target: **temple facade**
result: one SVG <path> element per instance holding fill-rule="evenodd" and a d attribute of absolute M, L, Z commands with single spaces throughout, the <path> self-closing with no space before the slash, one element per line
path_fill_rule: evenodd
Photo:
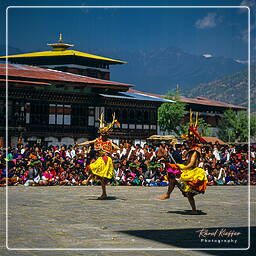
<path fill-rule="evenodd" d="M 162 103 L 167 102 L 175 104 L 176 100 L 186 103 L 187 110 L 197 111 L 202 118 L 215 129 L 224 111 L 229 108 L 237 110 L 245 110 L 245 108 L 203 98 L 192 99 L 183 97 L 176 99 L 166 99 L 165 96 L 134 90 L 133 85 L 111 81 L 110 69 L 111 65 L 121 65 L 127 62 L 68 49 L 74 46 L 63 42 L 61 33 L 57 43 L 48 44 L 52 49 L 48 51 L 28 53 L 8 56 L 8 64 L 0 64 L 0 146 L 3 146 L 5 141 L 6 119 L 5 105 L 7 92 L 8 106 L 7 110 L 8 118 L 8 144 L 12 146 L 16 145 L 19 137 L 25 144 L 58 145 L 68 145 L 91 139 L 96 137 L 99 124 L 99 116 L 103 111 L 106 122 L 110 121 L 114 112 L 122 127 L 115 129 L 110 137 L 117 143 L 123 140 L 128 140 L 134 143 L 145 142 L 147 138 L 158 133 L 157 118 L 157 110 Z M 5 61 L 7 57 L 3 56 L 0 60 Z"/>
<path fill-rule="evenodd" d="M 8 56 L 8 65 L 0 64 L 0 112 L 2 116 L 0 125 L 1 133 L 0 144 L 4 145 L 5 125 L 5 112 L 6 84 L 8 91 L 8 145 L 15 145 L 19 137 L 23 138 L 23 143 L 47 145 L 68 145 L 91 139 L 96 137 L 99 124 L 99 115 L 104 112 L 106 122 L 110 121 L 114 112 L 122 127 L 115 129 L 111 136 L 117 144 L 121 140 L 131 140 L 138 143 L 145 140 L 149 136 L 157 133 L 157 109 L 164 102 L 175 102 L 158 97 L 153 97 L 129 90 L 133 85 L 110 81 L 110 66 L 124 64 L 125 62 L 67 49 L 73 45 L 64 43 L 61 35 L 59 41 L 48 45 L 52 47 L 52 51 L 38 52 Z"/>

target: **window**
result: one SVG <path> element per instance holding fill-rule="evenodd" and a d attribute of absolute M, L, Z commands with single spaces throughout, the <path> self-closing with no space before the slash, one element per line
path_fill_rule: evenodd
<path fill-rule="evenodd" d="M 122 129 L 128 129 L 128 124 L 122 124 Z"/>
<path fill-rule="evenodd" d="M 33 101 L 35 102 L 26 103 L 24 106 L 25 114 L 27 115 L 24 115 L 24 122 L 25 120 L 27 124 L 29 123 L 35 125 L 40 125 L 40 126 L 49 124 L 49 113 L 50 115 L 49 109 L 49 105 L 44 103 L 45 102 Z"/>
<path fill-rule="evenodd" d="M 115 112 L 115 116 L 118 121 L 122 121 L 119 119 L 121 119 L 120 110 L 117 109 Z"/>
<path fill-rule="evenodd" d="M 123 110 L 122 113 L 122 121 L 123 123 L 127 123 L 128 121 L 128 119 L 127 110 Z"/>
<path fill-rule="evenodd" d="M 112 109 L 108 108 L 106 111 L 105 121 L 107 122 L 111 122 L 112 120 L 112 116 L 113 112 Z"/>
<path fill-rule="evenodd" d="M 88 120 L 88 114 L 90 111 L 87 106 L 79 104 L 73 104 L 71 108 L 71 118 L 70 122 L 72 125 L 73 126 L 78 126 L 82 127 L 87 126 Z M 69 117 L 64 117 L 65 120 L 63 120 L 67 122 L 69 121 Z M 94 115 L 94 111 L 93 109 L 93 113 Z"/>
<path fill-rule="evenodd" d="M 148 111 L 145 111 L 144 114 L 144 122 L 147 123 L 148 123 L 149 119 L 149 116 Z"/>
<path fill-rule="evenodd" d="M 49 111 L 49 124 L 66 125 L 71 125 L 71 105 L 54 104 L 50 104 Z"/>
<path fill-rule="evenodd" d="M 152 125 L 150 126 L 151 130 L 156 130 L 156 125 Z"/>
<path fill-rule="evenodd" d="M 95 124 L 95 113 L 96 115 L 95 107 L 88 107 L 88 126 L 94 126 Z"/>
<path fill-rule="evenodd" d="M 94 116 L 88 116 L 88 125 L 90 126 L 94 126 L 95 121 Z"/>
<path fill-rule="evenodd" d="M 26 118 L 25 116 L 26 120 L 26 124 L 29 124 L 30 122 L 30 103 L 26 103 L 25 106 L 25 110 Z"/>
<path fill-rule="evenodd" d="M 136 113 L 136 119 L 137 123 L 141 124 L 142 122 L 142 114 L 140 110 L 137 110 Z"/>
<path fill-rule="evenodd" d="M 15 101 L 12 106 L 13 114 L 11 118 L 12 118 L 12 121 L 14 121 L 18 123 L 20 122 L 24 122 L 25 118 L 24 111 L 24 103 L 19 101 Z"/>
<path fill-rule="evenodd" d="M 135 129 L 135 124 L 129 124 L 129 129 Z"/>
<path fill-rule="evenodd" d="M 134 110 L 131 110 L 130 113 L 130 122 L 134 121 L 135 115 L 134 114 Z"/>

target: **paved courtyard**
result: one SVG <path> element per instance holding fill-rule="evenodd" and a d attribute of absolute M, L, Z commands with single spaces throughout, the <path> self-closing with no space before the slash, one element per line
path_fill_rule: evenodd
<path fill-rule="evenodd" d="M 151 187 L 107 187 L 109 199 L 104 201 L 96 200 L 101 191 L 100 187 L 83 186 L 71 187 L 29 187 L 20 186 L 8 188 L 8 245 L 12 250 L 5 250 L 5 189 L 1 188 L 0 192 L 1 198 L 1 248 L 0 255 L 147 255 L 243 255 L 249 255 L 247 251 L 225 251 L 221 250 L 193 251 L 182 250 L 181 248 L 233 248 L 240 249 L 248 247 L 248 186 L 229 186 L 208 187 L 205 195 L 197 195 L 196 200 L 198 209 L 203 210 L 203 215 L 190 215 L 188 202 L 176 188 L 171 199 L 164 201 L 158 200 L 157 196 L 164 192 L 167 188 Z M 255 186 L 251 188 L 252 199 L 251 204 L 251 211 L 252 240 L 255 236 L 255 211 L 256 201 L 255 196 L 256 188 Z M 29 250 L 25 248 L 72 248 L 80 250 L 55 251 L 51 250 L 47 251 Z M 22 247 L 23 251 L 13 250 Z M 80 248 L 89 249 L 83 252 Z"/>

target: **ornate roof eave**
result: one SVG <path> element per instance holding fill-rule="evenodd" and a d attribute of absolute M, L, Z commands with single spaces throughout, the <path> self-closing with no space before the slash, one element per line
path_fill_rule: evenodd
<path fill-rule="evenodd" d="M 1 59 L 5 59 L 15 63 L 15 62 L 19 63 L 20 59 L 25 58 L 23 59 L 28 59 L 33 58 L 31 59 L 40 58 L 49 58 L 58 57 L 69 56 L 73 56 L 77 58 L 82 58 L 86 60 L 91 60 L 101 62 L 103 62 L 107 64 L 123 64 L 128 63 L 123 61 L 95 55 L 73 50 L 68 49 L 69 47 L 73 47 L 75 45 L 64 43 L 62 38 L 62 34 L 60 32 L 60 36 L 59 39 L 57 43 L 51 43 L 46 45 L 53 47 L 53 49 L 49 51 L 36 52 L 20 54 L 5 56 L 0 56 L 0 61 Z"/>

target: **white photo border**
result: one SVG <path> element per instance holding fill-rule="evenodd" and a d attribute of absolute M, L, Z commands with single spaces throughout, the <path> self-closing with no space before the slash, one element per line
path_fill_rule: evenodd
<path fill-rule="evenodd" d="M 115 9 L 129 8 L 133 9 L 140 8 L 153 8 L 157 9 L 166 8 L 178 8 L 183 9 L 189 8 L 193 9 L 200 8 L 223 8 L 248 9 L 248 75 L 248 186 L 248 247 L 244 248 L 184 248 L 180 247 L 166 248 L 114 248 L 60 248 L 16 248 L 12 248 L 8 246 L 8 161 L 6 161 L 6 247 L 8 250 L 27 251 L 37 250 L 40 251 L 104 251 L 159 251 L 190 250 L 195 250 L 199 251 L 212 250 L 221 250 L 242 251 L 250 249 L 251 236 L 250 229 L 250 200 L 251 196 L 250 191 L 250 130 L 250 66 L 250 31 L 251 27 L 250 22 L 250 7 L 246 6 L 8 6 L 6 9 L 6 56 L 8 56 L 8 9 L 23 8 L 50 8 L 54 9 L 75 8 L 85 8 L 89 9 L 93 8 L 97 9 L 106 8 L 117 8 Z M 8 57 L 6 59 L 6 134 L 6 154 L 8 154 Z"/>

